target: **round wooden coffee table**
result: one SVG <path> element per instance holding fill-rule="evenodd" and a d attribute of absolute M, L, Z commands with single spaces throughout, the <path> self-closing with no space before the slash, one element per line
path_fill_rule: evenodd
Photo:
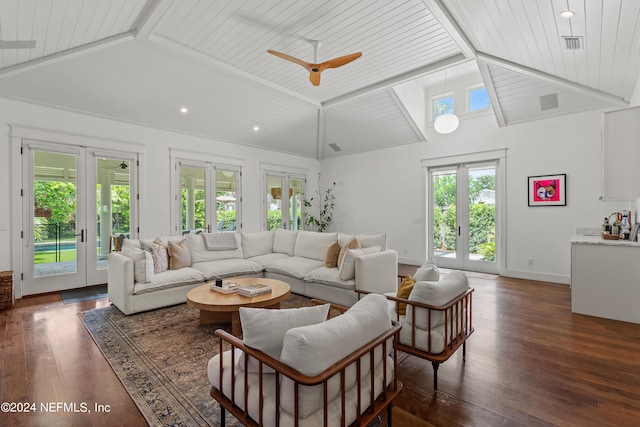
<path fill-rule="evenodd" d="M 239 315 L 239 307 L 266 308 L 280 308 L 280 302 L 290 296 L 290 286 L 286 282 L 274 279 L 262 278 L 243 278 L 239 277 L 225 279 L 242 285 L 263 284 L 271 286 L 272 292 L 252 297 L 241 296 L 237 293 L 223 294 L 210 289 L 210 284 L 215 282 L 208 282 L 189 291 L 187 295 L 187 305 L 200 310 L 200 324 L 225 323 L 231 323 L 233 335 L 240 337 L 242 332 Z"/>

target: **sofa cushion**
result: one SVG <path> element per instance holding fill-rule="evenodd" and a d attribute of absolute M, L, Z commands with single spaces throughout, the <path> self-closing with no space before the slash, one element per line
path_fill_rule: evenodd
<path fill-rule="evenodd" d="M 282 229 L 279 228 L 275 230 L 273 245 L 273 252 L 286 254 L 290 256 L 294 256 L 294 250 L 298 231 Z"/>
<path fill-rule="evenodd" d="M 152 281 L 148 283 L 136 283 L 134 286 L 134 295 L 142 294 L 175 287 L 184 285 L 188 285 L 205 281 L 204 275 L 199 271 L 191 267 L 186 267 L 178 270 L 168 270 L 158 274 L 155 274 Z M 186 292 L 185 294 L 185 302 L 186 300 Z"/>
<path fill-rule="evenodd" d="M 346 253 L 339 268 L 339 274 L 341 279 L 345 280 L 354 279 L 355 277 L 355 264 L 356 260 L 359 256 L 371 253 L 380 252 L 380 248 L 381 247 L 377 246 L 358 249 L 347 249 Z"/>
<path fill-rule="evenodd" d="M 240 307 L 239 312 L 242 327 L 244 343 L 250 347 L 259 350 L 272 357 L 279 360 L 285 334 L 291 328 L 310 325 L 324 322 L 328 315 L 330 304 L 325 304 L 312 307 L 273 310 L 269 309 Z"/>
<path fill-rule="evenodd" d="M 337 241 L 337 233 L 329 233 L 299 230 L 297 236 L 294 251 L 294 256 L 309 258 L 325 262 L 324 261 L 327 248 L 333 243 Z"/>
<path fill-rule="evenodd" d="M 354 279 L 344 280 L 340 278 L 339 269 L 335 267 L 331 268 L 325 267 L 317 268 L 309 272 L 304 278 L 305 282 L 310 282 L 317 283 L 322 285 L 351 290 L 355 290 L 356 283 Z"/>
<path fill-rule="evenodd" d="M 273 253 L 273 245 L 275 233 L 274 231 L 259 231 L 261 232 L 242 233 L 241 237 L 243 253 L 245 258 L 249 258 L 262 255 Z"/>
<path fill-rule="evenodd" d="M 323 261 L 295 256 L 273 261 L 266 266 L 266 271 L 269 272 L 282 274 L 297 278 L 302 279 L 311 271 L 324 265 Z"/>
<path fill-rule="evenodd" d="M 413 278 L 417 281 L 438 281 L 440 277 L 439 270 L 433 258 L 428 258 L 422 265 L 415 273 Z"/>
<path fill-rule="evenodd" d="M 142 250 L 143 249 L 128 246 L 122 249 L 121 254 L 126 256 L 132 259 L 134 264 L 134 281 L 140 283 L 150 283 L 154 278 L 154 269 L 153 260 L 150 252 Z"/>
<path fill-rule="evenodd" d="M 453 271 L 445 276 L 439 281 L 416 281 L 408 299 L 411 301 L 415 301 L 435 306 L 443 306 L 468 289 L 468 282 L 466 274 L 460 271 Z M 433 328 L 444 324 L 444 313 L 440 312 L 435 312 L 431 313 L 431 323 L 429 323 L 428 309 L 408 305 L 407 310 L 407 321 L 410 326 L 413 322 L 413 316 L 412 312 L 415 308 L 415 327 L 422 329 L 428 329 L 429 325 Z"/>
<path fill-rule="evenodd" d="M 205 246 L 207 250 L 212 251 L 219 251 L 234 250 L 238 248 L 240 244 L 240 240 L 236 239 L 236 235 L 232 233 L 201 233 L 199 234 L 202 238 Z"/>
<path fill-rule="evenodd" d="M 137 239 L 131 239 L 125 238 L 122 243 L 121 249 L 127 248 L 131 248 L 142 249 L 141 241 Z"/>
<path fill-rule="evenodd" d="M 380 246 L 383 251 L 387 249 L 387 241 L 386 234 L 368 235 L 370 234 L 358 234 L 354 237 L 356 237 L 362 248 L 372 247 L 375 246 Z"/>
<path fill-rule="evenodd" d="M 222 260 L 194 263 L 192 267 L 202 272 L 206 280 L 210 280 L 217 278 L 229 277 L 238 275 L 255 274 L 263 271 L 263 266 L 250 260 L 240 259 L 230 259 L 226 260 Z"/>
<path fill-rule="evenodd" d="M 271 253 L 249 258 L 246 259 L 248 260 L 262 265 L 263 269 L 273 261 L 281 259 L 290 258 L 290 256 L 286 254 L 280 253 Z"/>
<path fill-rule="evenodd" d="M 190 234 L 185 235 L 187 246 L 191 255 L 192 264 L 197 262 L 221 260 L 222 259 L 240 259 L 244 258 L 240 241 L 241 237 L 239 233 L 234 233 L 234 236 L 238 243 L 238 248 L 230 250 L 217 250 L 211 251 L 207 250 L 204 240 L 200 235 Z"/>
<path fill-rule="evenodd" d="M 191 266 L 191 256 L 185 241 L 177 242 L 171 241 L 168 243 L 169 253 L 169 268 L 172 270 L 176 270 L 182 268 Z"/>

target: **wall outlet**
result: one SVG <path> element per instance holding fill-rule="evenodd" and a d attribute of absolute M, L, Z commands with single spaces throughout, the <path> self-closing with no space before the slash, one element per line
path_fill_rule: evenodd
<path fill-rule="evenodd" d="M 534 262 L 533 258 L 528 258 L 528 265 L 533 265 L 534 263 Z"/>

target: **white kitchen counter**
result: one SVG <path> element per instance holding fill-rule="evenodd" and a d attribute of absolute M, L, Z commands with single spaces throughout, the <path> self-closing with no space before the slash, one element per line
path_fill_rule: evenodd
<path fill-rule="evenodd" d="M 640 323 L 640 242 L 633 242 L 626 240 L 606 240 L 598 235 L 587 235 L 591 233 L 582 234 L 582 230 L 577 230 L 577 234 L 571 239 L 571 286 L 572 312 L 628 322 Z"/>

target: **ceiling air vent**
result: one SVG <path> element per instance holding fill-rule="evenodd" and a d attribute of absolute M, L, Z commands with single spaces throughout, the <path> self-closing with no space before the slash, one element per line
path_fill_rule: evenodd
<path fill-rule="evenodd" d="M 544 95 L 539 98 L 540 102 L 541 110 L 543 111 L 551 109 L 558 108 L 558 100 L 557 95 L 555 92 L 554 94 Z"/>
<path fill-rule="evenodd" d="M 562 36 L 563 41 L 564 39 L 565 45 L 565 49 L 570 50 L 579 50 L 583 48 L 583 45 L 582 36 Z"/>
<path fill-rule="evenodd" d="M 338 145 L 334 143 L 330 143 L 329 145 L 335 152 L 339 152 L 343 150 L 338 146 Z"/>

